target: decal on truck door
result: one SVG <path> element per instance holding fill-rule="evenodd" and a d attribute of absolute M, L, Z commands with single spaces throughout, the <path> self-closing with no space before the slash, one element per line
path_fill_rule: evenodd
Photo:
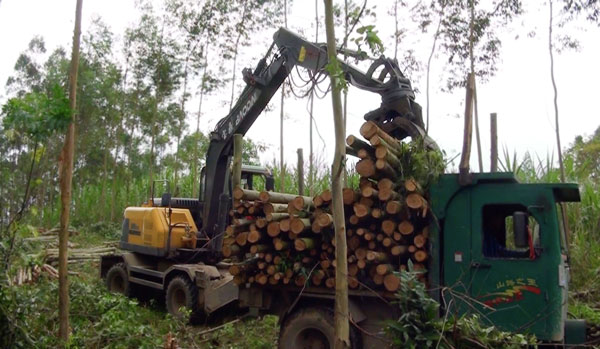
<path fill-rule="evenodd" d="M 516 278 L 498 282 L 496 285 L 497 292 L 490 293 L 480 297 L 480 300 L 487 306 L 495 309 L 497 305 L 517 302 L 524 298 L 524 292 L 526 292 L 537 295 L 541 295 L 541 290 L 538 286 L 535 279 L 529 278 Z"/>

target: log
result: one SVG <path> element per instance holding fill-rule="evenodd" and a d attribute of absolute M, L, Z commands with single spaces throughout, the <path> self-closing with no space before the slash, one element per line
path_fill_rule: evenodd
<path fill-rule="evenodd" d="M 376 197 L 378 196 L 378 190 L 377 190 L 372 187 L 370 187 L 366 186 L 362 188 L 361 191 L 362 196 L 367 198 Z"/>
<path fill-rule="evenodd" d="M 324 228 L 329 227 L 333 225 L 333 217 L 331 214 L 327 213 L 320 213 L 316 218 L 316 220 L 318 224 L 321 228 Z"/>
<path fill-rule="evenodd" d="M 282 239 L 277 238 L 273 240 L 273 242 L 275 250 L 280 251 L 289 249 L 290 245 L 289 241 L 282 240 Z"/>
<path fill-rule="evenodd" d="M 402 207 L 402 204 L 398 201 L 388 201 L 386 204 L 386 211 L 387 213 L 392 215 L 397 214 L 401 211 Z"/>
<path fill-rule="evenodd" d="M 375 153 L 373 147 L 366 142 L 353 135 L 349 135 L 346 139 L 346 144 L 353 149 L 359 154 L 361 150 L 364 152 L 366 152 L 368 156 L 374 157 Z"/>
<path fill-rule="evenodd" d="M 297 218 L 292 218 L 290 224 L 290 231 L 297 235 L 301 233 L 306 230 L 308 230 L 311 228 L 311 224 L 310 219 L 306 218 L 299 218 L 295 217 Z"/>
<path fill-rule="evenodd" d="M 313 204 L 316 208 L 320 207 L 324 204 L 324 200 L 322 198 L 320 194 L 317 194 L 317 195 L 313 197 Z"/>
<path fill-rule="evenodd" d="M 270 250 L 270 248 L 268 245 L 264 244 L 257 244 L 250 246 L 250 252 L 253 254 L 262 252 L 266 252 Z"/>
<path fill-rule="evenodd" d="M 280 221 L 284 219 L 289 218 L 290 215 L 287 213 L 269 213 L 265 215 L 267 222 Z"/>
<path fill-rule="evenodd" d="M 399 141 L 381 129 L 372 121 L 368 121 L 362 125 L 360 129 L 360 133 L 365 139 L 369 139 L 370 143 L 375 146 L 380 145 L 385 142 L 388 147 L 396 149 L 401 150 L 401 147 Z"/>
<path fill-rule="evenodd" d="M 417 250 L 416 246 L 412 245 L 408 246 L 408 252 L 412 254 L 414 254 Z"/>
<path fill-rule="evenodd" d="M 374 240 L 376 236 L 377 235 L 371 232 L 366 232 L 363 236 L 363 237 L 366 241 L 370 241 L 369 242 Z"/>
<path fill-rule="evenodd" d="M 263 237 L 263 232 L 259 230 L 254 230 L 250 232 L 247 237 L 247 241 L 250 243 L 255 243 L 262 239 Z"/>
<path fill-rule="evenodd" d="M 386 275 L 394 271 L 394 269 L 393 265 L 389 264 L 378 264 L 376 268 L 376 273 L 380 275 Z"/>
<path fill-rule="evenodd" d="M 375 167 L 377 171 L 377 172 L 381 174 L 381 176 L 395 180 L 399 177 L 395 169 L 383 159 L 377 159 L 375 163 Z"/>
<path fill-rule="evenodd" d="M 397 188 L 397 184 L 393 181 L 388 178 L 384 178 L 380 180 L 379 180 L 377 185 L 379 190 L 381 191 L 383 189 L 389 189 L 394 190 Z"/>
<path fill-rule="evenodd" d="M 426 239 L 423 235 L 419 234 L 418 234 L 414 236 L 413 240 L 413 244 L 418 248 L 422 248 L 424 247 L 426 243 Z"/>
<path fill-rule="evenodd" d="M 363 260 L 366 259 L 367 254 L 367 250 L 363 248 L 359 248 L 355 250 L 355 255 L 359 260 Z"/>
<path fill-rule="evenodd" d="M 410 179 L 405 180 L 404 184 L 404 188 L 405 188 L 407 192 L 414 192 L 421 193 L 422 191 L 420 184 L 413 178 L 408 178 Z"/>
<path fill-rule="evenodd" d="M 384 280 L 384 276 L 378 274 L 374 274 L 372 277 L 373 281 L 376 285 L 382 285 Z"/>
<path fill-rule="evenodd" d="M 410 193 L 406 198 L 406 203 L 409 208 L 417 210 L 421 209 L 427 205 L 426 201 L 420 194 L 416 193 Z"/>
<path fill-rule="evenodd" d="M 274 222 L 270 222 L 267 226 L 267 233 L 271 238 L 275 237 L 279 235 L 281 231 L 281 223 L 276 221 Z"/>
<path fill-rule="evenodd" d="M 317 220 L 313 220 L 313 222 L 311 224 L 311 229 L 313 233 L 321 233 L 322 229 L 323 229 L 319 224 Z"/>
<path fill-rule="evenodd" d="M 285 219 L 279 222 L 280 231 L 281 230 L 283 232 L 289 232 L 290 230 L 291 219 Z"/>
<path fill-rule="evenodd" d="M 359 161 L 356 165 L 356 170 L 361 176 L 366 177 L 375 177 L 376 173 L 376 170 L 375 163 L 372 159 L 368 158 L 367 159 L 363 159 Z"/>
<path fill-rule="evenodd" d="M 360 238 L 357 236 L 352 236 L 347 242 L 348 249 L 351 251 L 353 251 L 360 247 L 361 243 Z"/>
<path fill-rule="evenodd" d="M 360 203 L 356 203 L 353 205 L 353 209 L 355 214 L 358 218 L 362 218 L 368 216 L 371 212 L 371 208 L 366 205 Z"/>
<path fill-rule="evenodd" d="M 261 229 L 266 227 L 268 223 L 269 222 L 265 219 L 267 218 L 258 218 L 255 223 L 257 228 L 259 228 Z"/>
<path fill-rule="evenodd" d="M 247 242 L 249 232 L 243 232 L 238 234 L 237 234 L 235 238 L 236 242 L 239 246 L 245 246 Z"/>
<path fill-rule="evenodd" d="M 349 223 L 352 225 L 358 225 L 360 222 L 360 218 L 356 215 L 351 215 L 349 218 Z"/>
<path fill-rule="evenodd" d="M 233 199 L 236 200 L 245 200 L 250 201 L 259 200 L 259 198 L 260 192 L 252 190 L 247 189 L 243 189 L 240 187 L 236 187 L 233 191 Z"/>
<path fill-rule="evenodd" d="M 397 291 L 400 285 L 400 280 L 396 275 L 392 273 L 385 276 L 383 282 L 384 286 L 387 291 L 393 292 Z"/>
<path fill-rule="evenodd" d="M 266 274 L 260 273 L 255 276 L 255 282 L 261 285 L 266 285 L 268 281 L 268 277 Z"/>
<path fill-rule="evenodd" d="M 364 259 L 358 259 L 356 263 L 359 268 L 360 269 L 364 269 L 366 267 L 367 263 L 368 262 Z"/>
<path fill-rule="evenodd" d="M 375 202 L 375 199 L 373 198 L 361 197 L 359 201 L 359 203 L 369 207 L 373 207 Z"/>
<path fill-rule="evenodd" d="M 314 240 L 311 238 L 299 238 L 294 241 L 295 250 L 299 251 L 303 251 L 307 249 L 313 249 L 315 245 Z"/>
<path fill-rule="evenodd" d="M 357 278 L 353 277 L 349 277 L 348 280 L 348 287 L 354 289 L 358 288 L 360 284 Z"/>
<path fill-rule="evenodd" d="M 350 188 L 343 188 L 343 193 L 342 191 L 344 205 L 352 205 L 357 199 L 358 201 L 358 193 L 356 193 L 354 189 Z"/>
<path fill-rule="evenodd" d="M 288 205 L 284 204 L 270 203 L 264 203 L 263 206 L 263 211 L 265 214 L 274 213 L 282 213 L 287 212 Z"/>
<path fill-rule="evenodd" d="M 259 195 L 259 200 L 265 203 L 267 202 L 272 203 L 288 204 L 289 203 L 293 201 L 297 196 L 298 195 L 292 194 L 282 193 L 276 192 L 262 191 Z M 313 200 L 311 199 L 307 197 L 308 200 Z"/>
<path fill-rule="evenodd" d="M 348 275 L 351 276 L 356 276 L 358 273 L 359 269 L 357 265 L 355 264 L 349 264 L 348 267 Z"/>
<path fill-rule="evenodd" d="M 389 237 L 385 237 L 382 241 L 382 245 L 385 247 L 392 247 L 390 246 L 394 245 L 393 239 Z"/>
<path fill-rule="evenodd" d="M 379 219 L 383 217 L 384 215 L 384 211 L 382 209 L 378 208 L 372 208 L 371 212 L 371 216 L 376 219 Z"/>
<path fill-rule="evenodd" d="M 291 205 L 297 210 L 308 210 L 314 207 L 312 198 L 305 196 L 296 196 L 290 204 Z"/>
<path fill-rule="evenodd" d="M 387 219 L 388 220 L 384 220 L 381 225 L 381 228 L 384 233 L 389 236 L 392 236 L 394 232 L 396 229 L 397 224 L 395 221 Z"/>
<path fill-rule="evenodd" d="M 414 232 L 414 228 L 413 224 L 409 221 L 407 220 L 403 220 L 398 226 L 398 231 L 403 235 L 409 235 L 413 233 Z"/>
<path fill-rule="evenodd" d="M 327 288 L 334 288 L 335 286 L 335 278 L 331 277 L 330 277 L 325 280 L 325 284 Z"/>
<path fill-rule="evenodd" d="M 295 285 L 299 287 L 303 287 L 306 282 L 307 279 L 306 278 L 304 275 L 297 275 L 294 281 Z"/>
<path fill-rule="evenodd" d="M 266 271 L 268 275 L 274 275 L 276 272 L 276 266 L 271 264 L 267 266 Z"/>
<path fill-rule="evenodd" d="M 374 251 L 367 251 L 366 258 L 369 261 L 381 262 L 385 262 L 389 259 L 388 255 L 384 252 Z"/>
<path fill-rule="evenodd" d="M 321 197 L 325 204 L 326 203 L 330 203 L 332 200 L 332 194 L 331 190 L 327 190 L 329 189 L 325 190 L 321 193 Z"/>
<path fill-rule="evenodd" d="M 393 256 L 400 256 L 406 254 L 408 251 L 408 246 L 404 245 L 395 245 L 397 246 L 393 246 L 390 251 Z"/>
<path fill-rule="evenodd" d="M 400 168 L 403 166 L 398 158 L 390 148 L 380 145 L 381 146 L 377 146 L 375 153 L 376 158 L 384 161 L 394 168 Z"/>
<path fill-rule="evenodd" d="M 415 262 L 421 263 L 427 260 L 428 256 L 427 252 L 423 250 L 418 250 L 414 252 L 413 257 Z"/>
<path fill-rule="evenodd" d="M 383 201 L 398 200 L 401 198 L 400 194 L 393 190 L 389 188 L 381 188 L 383 189 L 379 189 L 378 196 L 379 200 Z"/>

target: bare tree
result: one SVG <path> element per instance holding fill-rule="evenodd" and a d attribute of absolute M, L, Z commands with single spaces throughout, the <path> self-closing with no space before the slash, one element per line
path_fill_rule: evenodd
<path fill-rule="evenodd" d="M 283 129 L 284 117 L 285 113 L 284 111 L 285 89 L 285 80 L 281 87 L 281 97 L 280 120 L 280 191 L 285 193 L 285 172 L 284 151 L 284 147 L 283 143 L 284 139 L 283 134 Z M 287 29 L 287 0 L 284 0 L 284 25 Z"/>
<path fill-rule="evenodd" d="M 69 335 L 69 308 L 67 259 L 69 231 L 68 233 L 71 198 L 75 132 L 75 115 L 73 115 L 73 119 L 69 125 L 66 135 L 60 158 L 60 175 L 61 207 L 59 243 L 59 337 L 63 343 L 67 343 Z M 77 0 L 76 8 L 74 34 L 69 76 L 69 98 L 71 110 L 76 111 L 76 101 L 77 83 L 79 60 L 79 52 L 81 29 L 82 0 Z"/>
<path fill-rule="evenodd" d="M 341 95 L 343 81 L 339 81 L 341 69 L 337 60 L 335 34 L 333 20 L 333 11 L 332 0 L 325 0 L 325 21 L 327 41 L 328 62 L 332 89 L 332 102 L 334 118 L 335 138 L 335 150 L 332 168 L 332 199 L 335 234 L 335 257 L 336 262 L 335 283 L 336 287 L 334 320 L 335 324 L 335 348 L 350 348 L 349 335 L 348 287 L 346 231 L 342 195 L 342 186 L 345 155 L 345 134 Z"/>

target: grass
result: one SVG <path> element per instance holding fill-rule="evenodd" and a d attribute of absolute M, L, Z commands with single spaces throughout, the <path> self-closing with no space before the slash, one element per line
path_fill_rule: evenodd
<path fill-rule="evenodd" d="M 69 348 L 155 348 L 164 346 L 168 333 L 173 334 L 179 346 L 185 348 L 275 348 L 278 331 L 277 317 L 268 316 L 258 319 L 249 318 L 233 323 L 227 323 L 231 318 L 220 317 L 208 324 L 193 325 L 181 322 L 167 313 L 160 295 L 157 300 L 145 298 L 135 299 L 109 293 L 99 276 L 98 261 L 88 262 L 69 265 L 69 270 L 79 273 L 70 277 L 70 322 L 72 333 Z M 0 289 L 0 311 L 8 316 L 0 322 L 0 347 L 31 348 L 43 348 L 58 347 L 56 336 L 58 331 L 57 280 L 43 274 L 36 283 L 22 286 L 6 286 Z M 119 237 L 116 224 L 103 223 L 84 228 L 70 239 L 79 248 L 90 247 Z M 21 253 L 13 265 L 15 267 L 38 262 L 40 260 L 25 260 L 24 256 L 40 252 L 45 247 L 39 243 L 22 244 L 21 240 L 18 244 Z M 21 236 L 31 236 L 32 230 L 26 227 L 20 230 Z M 209 328 L 224 324 L 223 328 L 207 332 Z"/>

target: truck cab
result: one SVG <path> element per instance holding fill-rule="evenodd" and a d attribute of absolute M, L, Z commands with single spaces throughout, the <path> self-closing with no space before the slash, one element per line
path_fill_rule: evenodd
<path fill-rule="evenodd" d="M 585 322 L 576 320 L 567 320 L 567 306 L 569 274 L 567 239 L 560 216 L 560 203 L 581 201 L 577 184 L 533 184 L 519 183 L 512 173 L 473 174 L 471 185 L 459 186 L 457 175 L 444 175 L 438 183 L 431 188 L 431 198 L 435 221 L 432 225 L 432 253 L 437 256 L 430 264 L 430 282 L 433 288 L 442 290 L 433 294 L 440 302 L 444 311 L 461 314 L 478 314 L 485 321 L 505 331 L 535 334 L 540 341 L 551 342 L 582 343 L 585 339 Z"/>

